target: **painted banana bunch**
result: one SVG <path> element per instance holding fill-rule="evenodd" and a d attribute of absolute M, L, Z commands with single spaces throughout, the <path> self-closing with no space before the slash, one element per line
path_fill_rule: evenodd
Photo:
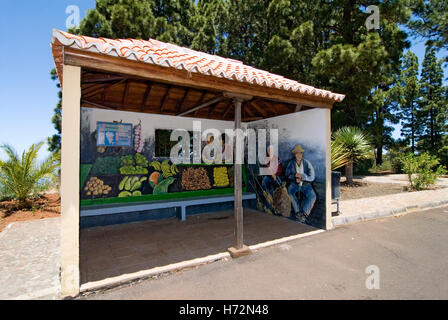
<path fill-rule="evenodd" d="M 149 164 L 156 170 L 150 175 L 149 182 L 153 189 L 153 194 L 155 195 L 168 193 L 168 187 L 176 180 L 173 176 L 180 172 L 175 164 L 169 164 L 169 160 L 164 160 L 162 163 L 158 161 L 154 161 Z"/>
<path fill-rule="evenodd" d="M 161 171 L 162 173 L 163 178 L 165 178 L 165 179 L 173 176 L 177 174 L 179 171 L 176 165 L 174 164 L 169 165 L 169 160 L 165 160 L 161 163 L 158 161 L 152 161 L 150 165 L 157 171 Z"/>
<path fill-rule="evenodd" d="M 139 196 L 142 195 L 140 190 L 137 190 L 141 188 L 142 184 L 146 179 L 147 181 L 147 177 L 142 177 L 140 178 L 136 176 L 125 176 L 122 180 L 119 185 L 119 190 L 121 191 L 118 196 L 121 197 L 135 196 Z"/>

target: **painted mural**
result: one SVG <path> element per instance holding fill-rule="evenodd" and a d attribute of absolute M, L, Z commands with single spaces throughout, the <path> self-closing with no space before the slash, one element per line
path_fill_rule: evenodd
<path fill-rule="evenodd" d="M 315 109 L 297 113 L 249 123 L 248 128 L 267 130 L 267 137 L 270 137 L 270 129 L 278 129 L 278 154 L 275 154 L 274 149 L 267 143 L 265 165 L 248 165 L 248 181 L 249 191 L 257 193 L 257 209 L 275 215 L 279 215 L 320 228 L 325 227 L 326 212 L 325 197 L 326 161 L 325 114 L 323 110 Z M 267 166 L 272 162 L 268 175 L 260 175 L 260 167 Z"/>
<path fill-rule="evenodd" d="M 224 164 L 173 164 L 167 156 L 155 157 L 155 148 L 157 142 L 161 151 L 160 143 L 171 143 L 168 141 L 155 141 L 155 130 L 181 128 L 191 131 L 192 120 L 156 115 L 145 115 L 127 112 L 82 108 L 81 117 L 81 160 L 80 185 L 81 205 L 86 205 L 167 199 L 229 193 L 233 193 L 233 166 Z M 125 146 L 105 145 L 98 142 L 98 123 L 105 122 L 128 127 L 132 124 L 132 144 Z M 204 120 L 203 124 L 207 127 L 223 130 L 230 128 L 233 123 L 222 121 Z M 102 133 L 107 141 L 114 141 L 114 137 L 107 138 L 108 132 Z M 243 174 L 243 186 L 245 191 L 245 174 Z M 168 144 L 165 149 L 170 149 Z"/>

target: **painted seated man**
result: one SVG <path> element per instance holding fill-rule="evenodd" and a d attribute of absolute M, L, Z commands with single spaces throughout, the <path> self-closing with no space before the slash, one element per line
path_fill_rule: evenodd
<path fill-rule="evenodd" d="M 289 161 L 286 170 L 286 177 L 290 183 L 288 187 L 288 192 L 290 196 L 296 219 L 301 222 L 306 222 L 306 219 L 309 218 L 310 214 L 316 200 L 316 194 L 311 185 L 315 178 L 315 173 L 312 164 L 307 160 L 303 158 L 304 149 L 300 145 L 296 145 L 291 152 L 293 154 L 294 158 Z M 298 194 L 301 193 L 301 203 L 298 199 Z"/>
<path fill-rule="evenodd" d="M 282 182 L 279 176 L 280 176 L 282 172 L 282 168 L 281 163 L 277 155 L 275 155 L 273 146 L 271 144 L 267 149 L 267 156 L 265 162 L 267 167 L 268 175 L 263 176 L 262 184 L 262 188 L 273 196 L 275 188 L 281 186 Z"/>

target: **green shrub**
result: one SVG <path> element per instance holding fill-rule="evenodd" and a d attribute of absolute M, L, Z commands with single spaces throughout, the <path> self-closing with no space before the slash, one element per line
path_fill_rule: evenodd
<path fill-rule="evenodd" d="M 369 173 L 380 173 L 393 171 L 393 169 L 392 164 L 390 160 L 383 160 L 382 164 L 380 165 L 375 165 L 375 163 L 374 162 L 372 168 L 369 169 Z"/>
<path fill-rule="evenodd" d="M 364 159 L 359 161 L 358 163 L 354 164 L 354 174 L 357 175 L 369 175 L 371 172 L 371 168 L 374 167 L 375 162 L 373 157 L 369 159 Z"/>
<path fill-rule="evenodd" d="M 408 179 L 410 184 L 410 187 L 415 190 L 422 190 L 434 185 L 437 178 L 442 175 L 445 171 L 442 166 L 439 165 L 439 159 L 435 156 L 431 155 L 428 153 L 423 153 L 419 155 L 415 155 L 411 153 L 400 157 L 404 172 L 408 175 Z"/>
<path fill-rule="evenodd" d="M 448 145 L 447 145 L 438 150 L 438 156 L 440 159 L 440 163 L 447 171 L 448 169 Z"/>

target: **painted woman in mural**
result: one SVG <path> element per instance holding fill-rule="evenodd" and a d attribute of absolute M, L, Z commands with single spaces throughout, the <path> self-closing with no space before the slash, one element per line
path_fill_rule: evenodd
<path fill-rule="evenodd" d="M 312 164 L 307 160 L 303 158 L 304 149 L 300 145 L 296 145 L 291 152 L 293 154 L 294 158 L 289 161 L 286 170 L 286 176 L 290 183 L 288 188 L 288 192 L 290 196 L 296 219 L 300 222 L 306 222 L 307 218 L 309 218 L 312 209 L 316 200 L 316 194 L 311 184 L 315 178 L 315 173 Z M 299 201 L 298 195 L 302 199 Z"/>

